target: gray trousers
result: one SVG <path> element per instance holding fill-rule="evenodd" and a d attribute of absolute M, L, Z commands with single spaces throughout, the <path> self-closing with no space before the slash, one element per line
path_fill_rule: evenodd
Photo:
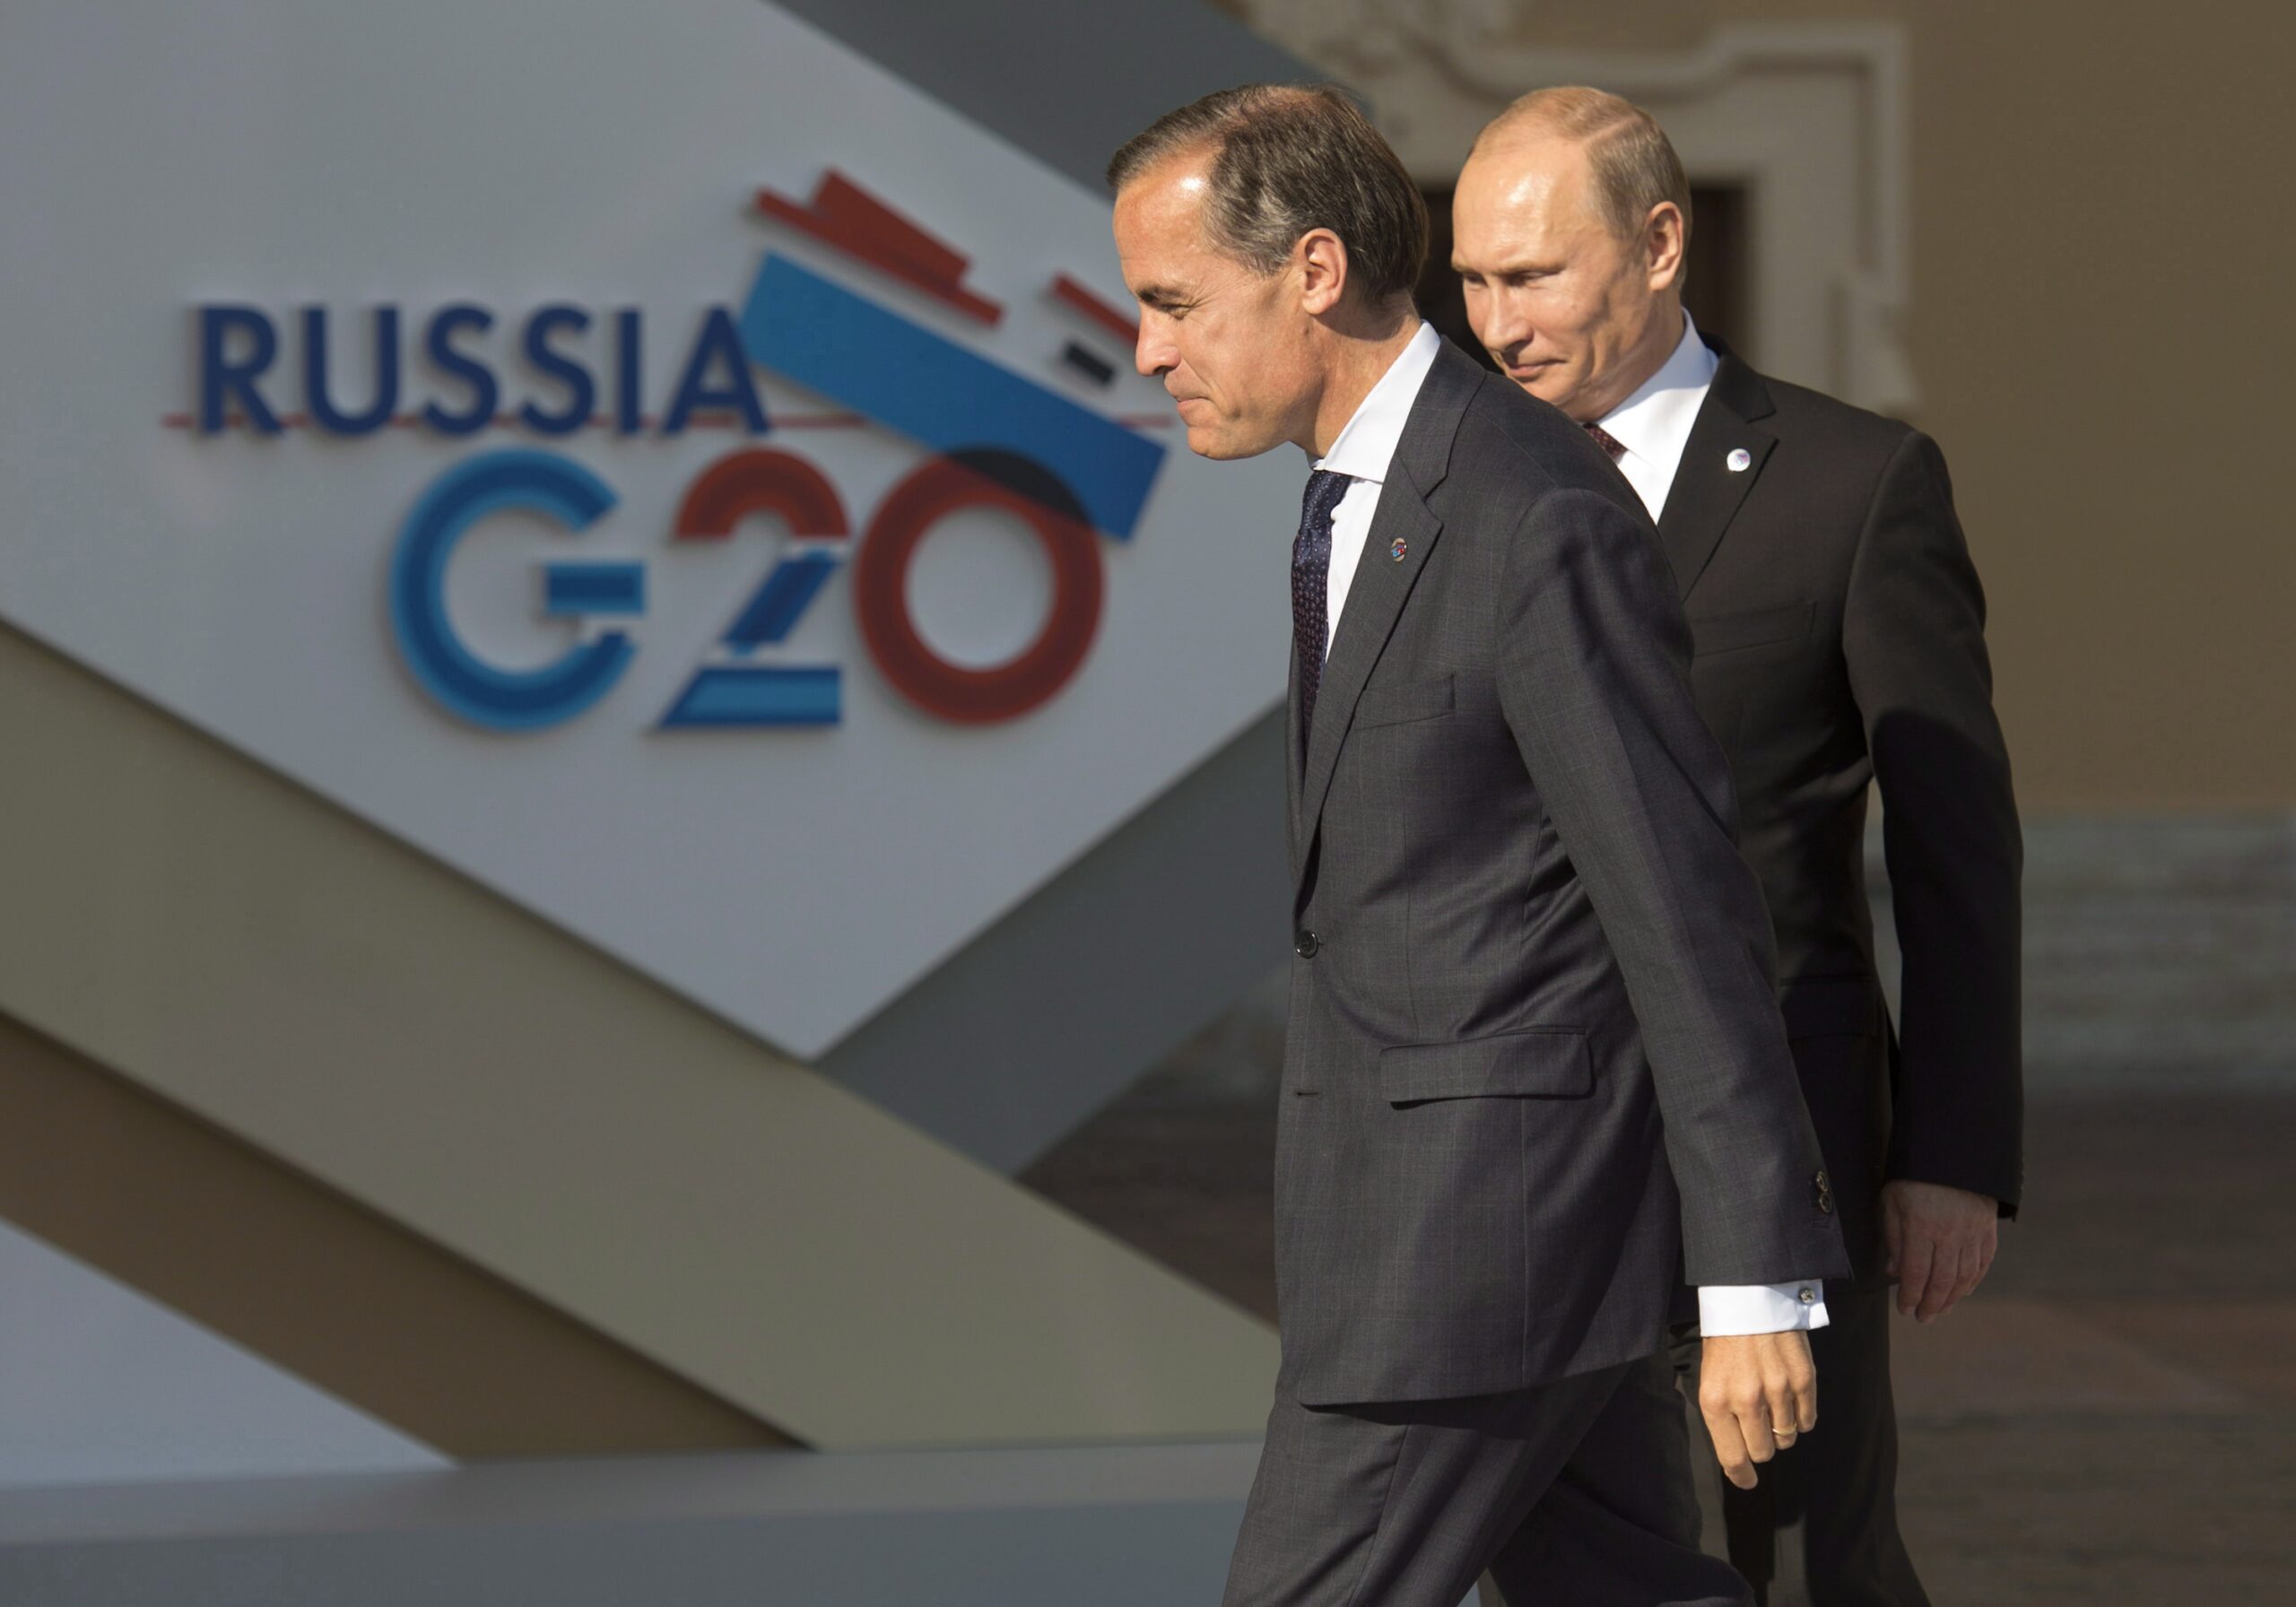
<path fill-rule="evenodd" d="M 1309 1410 L 1280 1388 L 1223 1598 L 1225 1607 L 1458 1607 L 1487 1568 L 1507 1607 L 1744 1607 L 1752 1598 L 1735 1571 L 1698 1551 L 1699 1517 L 1671 1362 L 1665 1355 L 1520 1392 L 1465 1399 Z"/>
<path fill-rule="evenodd" d="M 1897 1432 L 1889 1367 L 1890 1289 L 1828 1281 L 1825 1295 L 1830 1322 L 1810 1334 L 1819 1387 L 1819 1427 L 1762 1467 L 1756 1490 L 1741 1491 L 1723 1480 L 1702 1427 L 1692 1430 L 1700 1477 L 1719 1491 L 1729 1560 L 1752 1582 L 1761 1607 L 1930 1607 L 1900 1531 L 1895 1503 Z M 1677 1342 L 1674 1356 L 1696 1423 L 1698 1341 L 1693 1337 Z"/>

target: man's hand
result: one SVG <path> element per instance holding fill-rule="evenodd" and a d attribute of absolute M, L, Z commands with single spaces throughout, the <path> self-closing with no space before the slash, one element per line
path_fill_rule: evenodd
<path fill-rule="evenodd" d="M 1816 1423 L 1816 1379 L 1806 1333 L 1798 1331 L 1706 1338 L 1702 1343 L 1699 1403 L 1724 1474 L 1740 1489 L 1752 1489 L 1758 1480 L 1754 1464 L 1765 1463 Z"/>
<path fill-rule="evenodd" d="M 1882 1192 L 1882 1225 L 1887 1254 L 1887 1274 L 1898 1282 L 1898 1310 L 1926 1324 L 1942 1316 L 1977 1288 L 1992 1264 L 1998 1246 L 1998 1207 L 1994 1198 L 1950 1186 L 1905 1180 L 1885 1183 Z"/>

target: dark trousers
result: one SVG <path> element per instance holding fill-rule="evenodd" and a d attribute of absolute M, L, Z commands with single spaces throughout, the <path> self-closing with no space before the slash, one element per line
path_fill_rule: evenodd
<path fill-rule="evenodd" d="M 1829 1281 L 1824 1295 L 1831 1322 L 1810 1334 L 1820 1396 L 1818 1427 L 1761 1468 L 1756 1489 L 1742 1491 L 1723 1480 L 1696 1408 L 1698 1341 L 1693 1335 L 1675 1346 L 1676 1367 L 1688 1401 L 1700 1477 L 1719 1490 L 1729 1559 L 1752 1584 L 1760 1607 L 1929 1607 L 1900 1532 L 1895 1504 L 1897 1432 L 1889 1368 L 1890 1290 Z"/>
<path fill-rule="evenodd" d="M 1223 1598 L 1225 1607 L 1458 1607 L 1487 1568 L 1508 1607 L 1742 1607 L 1751 1600 L 1741 1578 L 1697 1550 L 1699 1518 L 1670 1361 L 1665 1355 L 1520 1392 L 1468 1399 L 1309 1410 L 1280 1388 Z"/>

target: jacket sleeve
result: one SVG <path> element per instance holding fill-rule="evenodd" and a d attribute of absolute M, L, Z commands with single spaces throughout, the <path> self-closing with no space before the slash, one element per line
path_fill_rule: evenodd
<path fill-rule="evenodd" d="M 1756 879 L 1735 846 L 1735 808 L 1723 753 L 1699 717 L 1686 676 L 1692 643 L 1663 552 L 1648 523 L 1593 490 L 1550 491 L 1526 510 L 1509 543 L 1501 589 L 1500 699 L 1509 726 L 1619 963 L 1654 1073 L 1669 1160 L 1681 1192 L 1686 1277 L 1696 1285 L 1752 1285 L 1848 1274 L 1849 1268 L 1819 1179 L 1822 1164 L 1775 999 L 1769 922 Z"/>
<path fill-rule="evenodd" d="M 1882 799 L 1885 856 L 1904 968 L 1888 1176 L 1952 1186 L 1995 1197 L 2013 1215 L 2022 1191 L 2021 907 L 2022 841 L 2005 747 L 1993 708 L 1981 588 L 1952 508 L 1944 457 L 1927 437 L 1909 432 L 1879 480 L 1851 568 L 1842 645 Z"/>

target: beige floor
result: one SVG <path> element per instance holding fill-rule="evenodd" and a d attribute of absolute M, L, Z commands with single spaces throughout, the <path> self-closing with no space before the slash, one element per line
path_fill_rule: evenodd
<path fill-rule="evenodd" d="M 2147 1095 L 2038 1102 L 2030 1115 L 2028 1205 L 1985 1290 L 1944 1323 L 1897 1329 L 1899 1396 L 1904 1429 L 1901 1510 L 1917 1561 L 1939 1606 L 2126 1603 L 2296 1603 L 2296 1093 Z M 1272 1315 L 1268 1181 L 1273 1114 L 1263 1100 L 1172 1098 L 1152 1084 L 1115 1105 L 1030 1170 L 1027 1183 L 1252 1310 Z"/>

